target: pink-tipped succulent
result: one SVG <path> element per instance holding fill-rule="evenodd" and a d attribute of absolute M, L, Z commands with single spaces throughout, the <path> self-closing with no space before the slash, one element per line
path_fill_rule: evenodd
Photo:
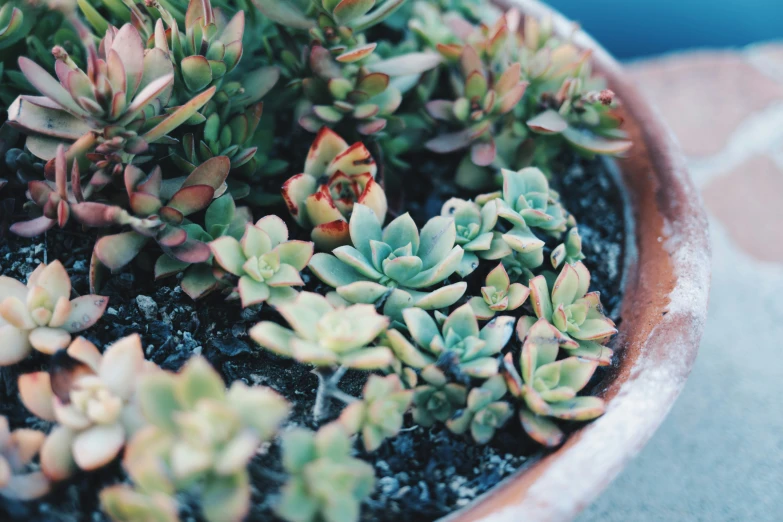
<path fill-rule="evenodd" d="M 501 263 L 488 274 L 485 280 L 485 285 L 481 289 L 481 296 L 471 298 L 469 303 L 476 317 L 481 320 L 488 320 L 493 318 L 497 312 L 513 311 L 519 308 L 527 299 L 530 293 L 528 287 L 519 283 L 512 283 L 502 263 Z"/>
<path fill-rule="evenodd" d="M 25 407 L 38 417 L 57 424 L 49 434 L 41 449 L 41 469 L 50 480 L 63 480 L 72 475 L 76 469 L 93 470 L 108 464 L 119 454 L 129 437 L 145 424 L 135 397 L 137 380 L 142 374 L 158 369 L 152 363 L 145 361 L 140 337 L 135 334 L 115 342 L 102 355 L 95 346 L 84 338 L 78 338 L 54 358 L 50 372 L 37 372 L 20 376 L 18 383 L 20 395 Z"/>
<path fill-rule="evenodd" d="M 16 234 L 25 237 L 34 237 L 52 228 L 56 224 L 63 229 L 71 217 L 71 205 L 85 200 L 81 187 L 81 181 L 78 163 L 74 161 L 69 184 L 67 173 L 67 161 L 63 145 L 58 145 L 55 160 L 55 181 L 34 180 L 29 182 L 28 187 L 29 198 L 43 211 L 43 216 L 24 222 L 20 222 L 11 226 L 10 230 Z"/>
<path fill-rule="evenodd" d="M 42 472 L 32 469 L 31 463 L 39 453 L 46 436 L 43 432 L 31 429 L 17 429 L 11 432 L 6 416 L 0 416 L 0 496 L 16 500 L 32 500 L 47 494 L 50 490 L 50 481 Z"/>
<path fill-rule="evenodd" d="M 350 243 L 349 220 L 356 202 L 366 206 L 373 211 L 380 222 L 385 220 L 388 205 L 384 190 L 375 178 L 378 169 L 374 159 L 367 148 L 360 142 L 351 146 L 331 129 L 323 127 L 309 150 L 303 173 L 294 176 L 283 184 L 282 192 L 292 217 L 303 227 L 313 229 L 311 237 L 320 251 L 328 251 Z"/>
<path fill-rule="evenodd" d="M 265 302 L 275 306 L 293 300 L 298 293 L 293 287 L 305 285 L 299 274 L 308 264 L 313 254 L 313 243 L 288 239 L 288 229 L 283 220 L 273 214 L 260 219 L 255 225 L 248 224 L 240 241 L 231 236 L 223 236 L 211 242 L 209 246 L 218 264 L 226 271 L 238 277 L 238 283 L 233 295 L 239 295 L 243 308 Z"/>
<path fill-rule="evenodd" d="M 145 51 L 145 44 L 137 29 L 132 24 L 126 24 L 120 29 L 110 26 L 97 49 L 86 27 L 73 15 L 71 20 L 76 26 L 87 50 L 87 71 L 82 70 L 61 47 L 54 48 L 56 79 L 38 64 L 25 57 L 19 58 L 19 67 L 26 78 L 43 96 L 20 96 L 9 108 L 9 121 L 29 134 L 27 145 L 35 155 L 50 160 L 54 151 L 50 143 L 65 142 L 72 143 L 94 131 L 95 136 L 86 139 L 94 144 L 98 137 L 108 139 L 121 138 L 126 152 L 137 153 L 146 149 L 146 141 L 140 134 L 145 119 L 159 114 L 170 98 L 174 79 L 173 64 L 163 51 L 154 49 Z"/>
<path fill-rule="evenodd" d="M 512 111 L 522 99 L 527 86 L 521 79 L 520 65 L 517 63 L 507 66 L 499 76 L 488 70 L 476 49 L 468 45 L 462 50 L 460 65 L 462 74 L 456 100 L 433 100 L 427 104 L 427 111 L 434 119 L 445 122 L 456 130 L 441 134 L 427 143 L 427 149 L 437 153 L 449 153 L 469 148 L 471 161 L 477 166 L 484 167 L 491 165 L 496 159 L 497 151 L 494 135 L 494 126 L 501 118 Z"/>
<path fill-rule="evenodd" d="M 103 237 L 95 244 L 95 253 L 100 261 L 111 270 L 118 270 L 134 259 L 149 240 L 154 239 L 165 253 L 172 258 L 185 263 L 200 263 L 209 260 L 210 252 L 205 243 L 190 236 L 183 226 L 188 216 L 207 208 L 214 199 L 226 191 L 225 181 L 230 169 L 230 161 L 225 156 L 217 156 L 197 167 L 186 179 L 163 180 L 161 167 L 156 167 L 148 176 L 138 167 L 129 164 L 125 170 L 125 186 L 130 205 L 130 213 L 120 208 L 97 203 L 82 203 L 73 207 L 82 222 L 88 221 L 95 226 L 108 225 L 128 225 L 132 230 Z"/>
<path fill-rule="evenodd" d="M 85 330 L 95 324 L 103 314 L 108 303 L 108 298 L 96 295 L 85 295 L 71 300 L 71 281 L 63 265 L 58 260 L 48 265 L 40 264 L 29 276 L 27 285 L 6 276 L 0 276 L 0 338 L 2 342 L 0 349 L 0 366 L 15 364 L 28 356 L 32 349 L 48 354 L 52 354 L 68 345 L 71 340 L 71 334 Z"/>

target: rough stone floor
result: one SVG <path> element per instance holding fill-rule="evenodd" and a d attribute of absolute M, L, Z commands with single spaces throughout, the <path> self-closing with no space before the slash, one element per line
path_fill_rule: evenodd
<path fill-rule="evenodd" d="M 692 375 L 673 411 L 649 444 L 599 499 L 578 518 L 578 522 L 662 522 L 696 521 L 779 522 L 783 520 L 783 44 L 766 44 L 741 50 L 687 52 L 631 64 L 628 70 L 656 104 L 679 139 L 688 158 L 693 179 L 702 192 L 710 217 L 713 252 L 712 292 L 707 328 Z"/>

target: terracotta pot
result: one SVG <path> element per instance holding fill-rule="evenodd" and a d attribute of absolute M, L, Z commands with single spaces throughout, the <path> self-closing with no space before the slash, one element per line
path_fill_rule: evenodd
<path fill-rule="evenodd" d="M 706 317 L 710 279 L 710 248 L 707 222 L 699 194 L 689 178 L 684 157 L 668 128 L 615 60 L 586 34 L 579 32 L 574 39 L 579 47 L 592 49 L 596 72 L 604 76 L 623 104 L 624 127 L 635 143 L 628 157 L 618 162 L 633 218 L 635 251 L 628 267 L 615 365 L 600 387 L 600 393 L 607 401 L 607 413 L 571 436 L 563 446 L 527 466 L 467 507 L 444 518 L 441 522 L 534 522 L 571 520 L 600 494 L 647 442 L 664 419 L 684 386 L 696 356 Z M 574 24 L 536 0 L 497 0 L 502 8 L 517 7 L 523 14 L 537 17 L 552 16 L 559 35 L 571 34 Z"/>

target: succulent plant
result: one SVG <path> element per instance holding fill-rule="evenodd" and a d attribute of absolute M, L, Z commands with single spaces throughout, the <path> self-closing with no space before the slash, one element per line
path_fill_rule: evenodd
<path fill-rule="evenodd" d="M 247 225 L 242 239 L 238 240 L 229 235 L 218 238 L 210 243 L 210 248 L 218 264 L 229 273 L 239 278 L 235 294 L 239 296 L 244 307 L 266 302 L 274 306 L 278 306 L 295 298 L 297 293 L 292 287 L 305 285 L 299 273 L 308 265 L 313 253 L 313 243 L 288 239 L 288 229 L 283 220 L 273 214 L 260 219 L 255 225 Z"/>
<path fill-rule="evenodd" d="M 373 491 L 375 480 L 373 466 L 351 456 L 352 443 L 344 428 L 339 423 L 331 423 L 319 429 L 317 433 L 302 429 L 294 429 L 283 433 L 283 465 L 291 477 L 282 489 L 282 497 L 276 509 L 278 515 L 290 522 L 314 522 L 321 520 L 328 522 L 358 522 L 360 503 Z"/>
<path fill-rule="evenodd" d="M 248 207 L 237 208 L 233 199 L 228 193 L 214 199 L 205 212 L 204 227 L 194 223 L 189 223 L 182 225 L 189 238 L 205 243 L 209 243 L 221 237 L 228 236 L 240 241 L 247 227 L 253 221 Z M 180 283 L 183 291 L 194 300 L 202 298 L 221 287 L 221 283 L 225 280 L 225 273 L 214 265 L 212 258 L 206 262 L 193 264 L 177 260 L 164 253 L 157 260 L 155 264 L 155 278 L 159 279 L 171 276 L 184 271 L 184 275 Z"/>
<path fill-rule="evenodd" d="M 572 356 L 558 360 L 559 349 L 570 342 L 570 338 L 543 319 L 539 319 L 526 331 L 519 361 L 521 372 L 517 373 L 511 353 L 505 356 L 503 373 L 512 396 L 520 401 L 519 417 L 523 428 L 534 440 L 548 447 L 557 446 L 563 441 L 564 434 L 552 419 L 579 421 L 591 420 L 603 414 L 605 408 L 603 400 L 597 397 L 576 395 L 587 385 L 598 366 L 598 361 Z"/>
<path fill-rule="evenodd" d="M 177 79 L 175 93 L 177 99 L 183 102 L 213 86 L 219 87 L 222 79 L 236 67 L 243 53 L 243 45 L 242 41 L 245 27 L 245 14 L 243 10 L 238 11 L 228 21 L 222 11 L 213 9 L 210 0 L 190 0 L 185 15 L 185 30 L 181 32 L 175 18 L 160 4 L 156 2 L 155 7 L 162 17 L 156 22 L 154 38 L 155 48 L 170 56 L 176 67 Z"/>
<path fill-rule="evenodd" d="M 486 444 L 493 438 L 496 430 L 504 426 L 514 413 L 512 406 L 507 402 L 502 400 L 507 394 L 508 390 L 503 375 L 495 375 L 483 383 L 481 387 L 473 388 L 468 394 L 466 407 L 457 413 L 455 417 L 446 421 L 447 428 L 455 434 L 464 434 L 469 430 L 474 441 L 478 444 Z"/>
<path fill-rule="evenodd" d="M 32 500 L 46 495 L 50 490 L 50 482 L 43 472 L 32 470 L 30 465 L 40 451 L 46 436 L 43 432 L 31 429 L 17 429 L 11 432 L 6 416 L 0 416 L 0 495 L 8 499 L 25 500 Z"/>
<path fill-rule="evenodd" d="M 403 385 L 398 376 L 393 374 L 383 377 L 375 375 L 370 375 L 364 387 L 361 400 L 349 404 L 342 412 L 338 420 L 350 434 L 361 433 L 364 447 L 366 451 L 371 452 L 377 450 L 385 439 L 395 437 L 403 426 L 404 416 L 408 409 L 413 398 L 413 391 L 404 389 Z"/>
<path fill-rule="evenodd" d="M 598 361 L 602 364 L 610 364 L 612 351 L 603 345 L 611 336 L 617 333 L 614 322 L 603 315 L 599 292 L 588 292 L 590 281 L 590 273 L 582 262 L 571 265 L 565 263 L 550 292 L 548 284 L 544 276 L 537 276 L 530 281 L 530 293 L 532 305 L 537 317 L 545 319 L 555 326 L 566 338 L 576 342 L 569 343 L 565 348 L 570 348 L 573 355 Z"/>
<path fill-rule="evenodd" d="M 432 364 L 423 368 L 420 375 L 423 382 L 414 389 L 412 414 L 415 422 L 424 427 L 429 427 L 438 422 L 444 422 L 453 417 L 455 413 L 466 405 L 467 395 L 467 388 L 462 384 L 450 382 L 445 372 L 436 365 Z"/>
<path fill-rule="evenodd" d="M 71 340 L 71 334 L 85 330 L 95 324 L 103 314 L 108 304 L 108 298 L 96 295 L 84 295 L 71 300 L 71 281 L 63 265 L 58 260 L 47 265 L 41 264 L 29 275 L 27 285 L 7 276 L 0 276 L 0 337 L 4 342 L 0 354 L 0 367 L 17 363 L 27 357 L 32 349 L 51 355 L 57 351 L 68 346 Z"/>
<path fill-rule="evenodd" d="M 456 228 L 453 219 L 438 216 L 430 219 L 420 232 L 408 213 L 397 218 L 384 228 L 372 210 L 367 206 L 356 204 L 348 226 L 353 246 L 344 246 L 334 249 L 333 255 L 321 253 L 314 255 L 309 265 L 314 274 L 325 283 L 335 288 L 340 296 L 352 303 L 376 304 L 383 301 L 385 315 L 398 319 L 402 310 L 414 306 L 429 310 L 447 307 L 455 303 L 464 293 L 467 285 L 463 282 L 436 287 L 457 270 L 463 255 L 462 247 L 456 245 Z"/>
<path fill-rule="evenodd" d="M 488 274 L 485 280 L 485 285 L 481 289 L 482 297 L 477 296 L 470 299 L 469 303 L 476 317 L 481 320 L 489 320 L 498 312 L 512 311 L 517 309 L 526 301 L 530 291 L 525 285 L 511 282 L 502 262 Z"/>
<path fill-rule="evenodd" d="M 477 50 L 472 45 L 467 45 L 460 51 L 461 83 L 455 82 L 458 88 L 456 100 L 432 100 L 427 105 L 427 111 L 434 119 L 445 122 L 457 130 L 441 134 L 427 143 L 427 149 L 437 153 L 452 153 L 469 147 L 471 160 L 476 166 L 485 167 L 491 165 L 495 160 L 497 153 L 493 127 L 502 117 L 511 112 L 522 99 L 528 84 L 520 80 L 520 66 L 517 62 L 507 67 L 495 79 L 490 75 Z"/>
<path fill-rule="evenodd" d="M 344 307 L 333 305 L 327 298 L 315 293 L 301 292 L 295 301 L 277 305 L 277 310 L 286 320 L 293 330 L 288 329 L 270 321 L 261 322 L 250 329 L 249 334 L 254 341 L 264 348 L 284 357 L 294 358 L 300 362 L 320 366 L 340 366 L 368 370 L 385 368 L 392 362 L 393 356 L 389 348 L 384 346 L 368 347 L 389 325 L 389 319 L 377 313 L 373 306 L 361 304 Z"/>
<path fill-rule="evenodd" d="M 58 145 L 55 160 L 55 179 L 54 183 L 42 180 L 29 181 L 28 188 L 31 199 L 43 212 L 43 216 L 24 222 L 19 222 L 11 226 L 11 231 L 19 236 L 32 237 L 39 235 L 57 225 L 61 228 L 65 227 L 71 216 L 71 204 L 85 201 L 81 186 L 81 180 L 78 163 L 74 161 L 69 184 L 65 151 L 63 145 Z"/>
<path fill-rule="evenodd" d="M 164 180 L 161 167 L 155 167 L 148 176 L 135 165 L 127 165 L 124 175 L 125 187 L 129 201 L 129 212 L 122 208 L 101 203 L 89 202 L 73 205 L 73 209 L 80 222 L 94 226 L 104 226 L 117 225 L 128 226 L 131 230 L 101 237 L 95 245 L 95 253 L 100 262 L 113 271 L 119 270 L 133 260 L 152 238 L 168 256 L 185 263 L 199 263 L 207 261 L 210 256 L 209 247 L 203 242 L 189 236 L 184 226 L 187 217 L 205 209 L 226 190 L 225 180 L 231 167 L 226 157 L 215 157 L 202 164 L 187 177 Z"/>
<path fill-rule="evenodd" d="M 185 121 L 213 95 L 214 91 L 204 92 L 203 96 L 195 98 L 148 130 L 143 129 L 144 121 L 157 115 L 170 98 L 174 79 L 172 63 L 163 51 L 154 49 L 146 52 L 140 34 L 134 26 L 126 24 L 121 28 L 109 27 L 97 50 L 91 36 L 75 15 L 69 19 L 77 28 L 88 52 L 88 67 L 86 72 L 79 68 L 63 48 L 55 48 L 57 80 L 38 64 L 25 57 L 19 58 L 19 68 L 29 81 L 43 96 L 20 96 L 9 108 L 9 121 L 28 134 L 26 145 L 38 157 L 49 160 L 54 154 L 54 144 L 77 142 L 69 148 L 69 159 L 80 158 L 98 142 L 118 140 L 125 152 L 135 154 L 146 150 L 147 146 Z"/>
<path fill-rule="evenodd" d="M 564 242 L 558 245 L 552 252 L 550 257 L 551 263 L 554 268 L 558 268 L 563 262 L 573 265 L 585 259 L 585 256 L 582 252 L 582 240 L 577 227 L 573 227 L 567 232 Z"/>
<path fill-rule="evenodd" d="M 312 229 L 311 238 L 319 250 L 329 251 L 337 247 L 350 244 L 349 219 L 357 203 L 371 208 L 379 222 L 384 222 L 387 210 L 387 201 L 383 188 L 375 179 L 377 168 L 375 161 L 365 146 L 360 141 L 351 146 L 332 130 L 324 126 L 319 132 L 309 151 L 303 172 L 287 180 L 282 187 L 282 193 L 292 217 L 303 227 Z"/>
<path fill-rule="evenodd" d="M 58 423 L 48 436 L 41 449 L 41 470 L 52 480 L 62 480 L 71 476 L 77 467 L 84 470 L 93 470 L 108 464 L 119 454 L 126 442 L 144 423 L 136 398 L 137 379 L 146 372 L 154 371 L 157 367 L 145 360 L 140 337 L 135 333 L 114 343 L 102 355 L 92 343 L 81 337 L 53 357 L 50 371 L 20 375 L 18 382 L 20 396 L 25 407 L 39 418 Z"/>
<path fill-rule="evenodd" d="M 494 238 L 493 231 L 497 223 L 498 216 L 496 201 L 490 201 L 481 206 L 473 202 L 456 198 L 452 198 L 444 203 L 440 214 L 445 217 L 450 217 L 454 218 L 457 234 L 455 243 L 463 248 L 464 253 L 461 265 L 457 272 L 464 277 L 469 274 L 478 267 L 479 259 L 492 259 L 495 253 L 491 247 Z"/>
<path fill-rule="evenodd" d="M 13 2 L 5 2 L 0 7 L 0 45 L 6 47 L 24 37 L 24 32 L 23 28 L 26 21 L 22 10 L 15 6 Z"/>
<path fill-rule="evenodd" d="M 515 318 L 510 316 L 499 316 L 480 329 L 475 315 L 470 304 L 465 304 L 446 317 L 436 312 L 437 321 L 426 312 L 418 308 L 407 309 L 402 312 L 405 324 L 415 344 L 407 340 L 403 334 L 396 330 L 390 330 L 387 335 L 394 353 L 404 364 L 416 368 L 423 368 L 442 357 L 453 358 L 461 372 L 469 376 L 485 379 L 497 374 L 499 363 L 497 356 L 510 340 L 514 329 Z"/>
<path fill-rule="evenodd" d="M 565 231 L 566 225 L 566 216 L 562 205 L 558 202 L 559 196 L 551 190 L 545 175 L 538 168 L 530 167 L 516 172 L 502 169 L 503 183 L 502 197 L 496 200 L 499 216 L 518 228 L 537 228 L 552 234 L 558 234 Z M 513 249 L 516 244 L 512 241 L 507 241 Z"/>
<path fill-rule="evenodd" d="M 148 424 L 133 437 L 126 450 L 123 464 L 135 485 L 133 490 L 125 486 L 116 486 L 102 492 L 102 503 L 114 520 L 170 520 L 171 498 L 176 492 L 197 491 L 204 517 L 210 522 L 242 521 L 249 510 L 251 493 L 247 466 L 261 444 L 272 439 L 290 411 L 290 406 L 283 397 L 268 388 L 260 386 L 250 387 L 237 380 L 227 391 L 221 378 L 202 357 L 193 357 L 177 375 L 162 371 L 145 375 L 138 384 L 138 397 L 144 417 Z"/>

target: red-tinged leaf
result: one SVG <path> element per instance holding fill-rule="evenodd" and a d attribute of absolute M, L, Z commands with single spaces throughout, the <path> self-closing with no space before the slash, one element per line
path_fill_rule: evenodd
<path fill-rule="evenodd" d="M 160 209 L 160 217 L 164 222 L 175 225 L 180 225 L 184 220 L 183 214 L 179 211 L 167 206 L 165 206 Z"/>
<path fill-rule="evenodd" d="M 476 49 L 468 44 L 463 50 L 461 58 L 461 64 L 463 76 L 467 78 L 473 73 L 477 71 L 484 73 L 484 67 L 480 57 Z"/>
<path fill-rule="evenodd" d="M 213 81 L 213 74 L 209 62 L 205 57 L 198 55 L 184 57 L 181 62 L 182 76 L 185 84 L 190 91 L 197 92 L 207 87 Z"/>
<path fill-rule="evenodd" d="M 521 66 L 518 62 L 509 66 L 499 79 L 494 83 L 494 89 L 500 97 L 502 97 L 521 82 Z"/>
<path fill-rule="evenodd" d="M 144 68 L 144 44 L 138 31 L 132 24 L 125 24 L 119 30 L 114 37 L 111 44 L 111 49 L 119 54 L 127 77 L 127 93 L 135 93 L 142 79 Z"/>
<path fill-rule="evenodd" d="M 410 53 L 385 60 L 380 61 L 367 66 L 368 70 L 386 74 L 392 77 L 421 74 L 434 68 L 442 63 L 443 59 L 440 54 L 432 52 L 425 52 L 421 53 Z"/>
<path fill-rule="evenodd" d="M 366 123 L 361 124 L 357 126 L 357 130 L 360 134 L 369 136 L 377 133 L 381 131 L 386 127 L 388 123 L 386 119 L 379 118 Z"/>
<path fill-rule="evenodd" d="M 208 185 L 192 185 L 183 188 L 176 193 L 168 203 L 167 207 L 174 209 L 182 213 L 183 217 L 194 213 L 205 209 L 211 202 L 215 193 L 215 189 Z"/>
<path fill-rule="evenodd" d="M 465 85 L 465 96 L 471 100 L 481 100 L 486 95 L 488 88 L 488 82 L 482 71 L 476 70 L 468 75 Z"/>
<path fill-rule="evenodd" d="M 432 100 L 426 104 L 426 109 L 430 116 L 438 120 L 445 121 L 452 121 L 454 118 L 454 111 L 453 113 L 454 102 L 447 100 Z"/>
<path fill-rule="evenodd" d="M 628 140 L 617 140 L 604 138 L 586 131 L 582 131 L 570 127 L 562 132 L 562 136 L 575 148 L 580 151 L 590 154 L 597 154 L 614 156 L 620 155 L 626 152 L 632 147 L 633 143 Z"/>
<path fill-rule="evenodd" d="M 68 203 L 64 200 L 59 200 L 57 207 L 57 223 L 60 228 L 64 228 L 67 223 L 70 216 L 70 211 Z"/>
<path fill-rule="evenodd" d="M 173 84 L 174 78 L 173 74 L 169 74 L 161 77 L 151 82 L 140 92 L 136 96 L 125 111 L 124 115 L 120 122 L 121 125 L 125 125 L 133 121 L 142 110 L 146 107 L 156 98 Z"/>
<path fill-rule="evenodd" d="M 28 238 L 37 236 L 50 229 L 55 225 L 55 221 L 45 216 L 40 217 L 32 220 L 22 222 L 18 222 L 10 226 L 10 231 L 15 234 L 24 237 L 28 237 Z"/>
<path fill-rule="evenodd" d="M 42 207 L 49 201 L 50 195 L 54 192 L 50 185 L 46 182 L 37 180 L 33 180 L 28 183 L 28 189 L 30 198 L 37 206 Z"/>
<path fill-rule="evenodd" d="M 190 267 L 186 272 L 181 282 L 182 289 L 191 299 L 196 300 L 203 298 L 218 288 L 218 281 L 214 275 L 211 267 L 206 265 L 201 264 Z"/>
<path fill-rule="evenodd" d="M 100 203 L 94 202 L 83 202 L 71 205 L 71 210 L 76 220 L 82 224 L 89 227 L 106 227 L 115 223 L 117 216 L 123 211 L 119 207 L 115 207 Z"/>
<path fill-rule="evenodd" d="M 377 73 L 371 73 L 363 77 L 358 84 L 358 90 L 359 90 L 365 93 L 370 97 L 375 96 L 385 91 L 390 82 L 390 78 L 387 74 L 375 72 Z"/>
<path fill-rule="evenodd" d="M 80 169 L 79 171 L 78 161 L 74 161 L 73 163 L 71 175 L 71 189 L 73 194 L 76 201 L 81 203 L 85 201 L 85 199 L 82 188 L 81 182 Z"/>
<path fill-rule="evenodd" d="M 336 21 L 340 24 L 346 24 L 364 15 L 370 11 L 375 4 L 375 0 L 343 0 L 333 9 L 333 15 Z"/>
<path fill-rule="evenodd" d="M 235 41 L 241 41 L 243 37 L 245 26 L 245 18 L 244 11 L 239 10 L 225 26 L 218 39 L 225 44 L 228 44 Z"/>
<path fill-rule="evenodd" d="M 490 137 L 489 140 L 476 142 L 471 146 L 471 159 L 475 165 L 482 167 L 490 166 L 494 162 L 497 153 L 494 139 Z"/>
<path fill-rule="evenodd" d="M 377 43 L 373 43 L 358 47 L 350 51 L 343 53 L 336 57 L 336 61 L 343 63 L 351 63 L 359 61 L 371 55 L 377 46 Z"/>
<path fill-rule="evenodd" d="M 91 128 L 81 117 L 74 116 L 59 107 L 55 109 L 41 106 L 28 101 L 29 97 L 19 96 L 8 108 L 8 122 L 16 128 L 24 130 L 29 134 L 38 134 L 70 141 L 75 140 L 90 132 Z M 30 139 L 28 137 L 28 146 Z"/>
<path fill-rule="evenodd" d="M 182 188 L 198 185 L 206 185 L 217 191 L 224 183 L 228 175 L 231 168 L 231 162 L 227 156 L 217 156 L 207 160 L 193 170 L 183 183 Z"/>
<path fill-rule="evenodd" d="M 143 135 L 143 139 L 149 144 L 155 143 L 159 139 L 165 136 L 185 122 L 191 117 L 212 98 L 215 93 L 216 89 L 214 85 L 202 93 L 196 96 L 183 105 L 179 107 L 172 113 L 152 129 Z"/>
<path fill-rule="evenodd" d="M 107 236 L 105 236 L 98 240 L 95 246 L 95 253 L 99 261 L 113 272 L 119 270 L 130 262 L 136 257 L 147 242 L 149 238 L 133 231 Z"/>
<path fill-rule="evenodd" d="M 470 128 L 459 132 L 444 134 L 438 136 L 428 141 L 425 145 L 431 151 L 442 154 L 454 152 L 468 147 L 474 140 L 473 132 Z"/>
<path fill-rule="evenodd" d="M 568 128 L 568 123 L 557 111 L 550 109 L 542 113 L 527 121 L 528 127 L 536 133 L 548 135 L 555 134 L 560 134 Z"/>
<path fill-rule="evenodd" d="M 146 217 L 157 214 L 162 206 L 162 203 L 158 197 L 142 192 L 135 192 L 131 194 L 129 199 L 131 208 L 134 214 L 140 217 Z"/>
<path fill-rule="evenodd" d="M 450 61 L 454 61 L 459 60 L 462 55 L 464 48 L 462 45 L 456 44 L 446 44 L 438 43 L 436 47 L 437 51 L 445 58 Z"/>
<path fill-rule="evenodd" d="M 104 285 L 110 274 L 110 273 L 106 266 L 101 263 L 94 250 L 92 251 L 89 273 L 89 278 L 90 294 L 97 294 Z"/>
<path fill-rule="evenodd" d="M 157 240 L 161 246 L 170 248 L 182 245 L 188 238 L 187 232 L 184 229 L 171 226 L 168 226 L 158 235 Z"/>
<path fill-rule="evenodd" d="M 207 262 L 212 254 L 208 246 L 208 245 L 200 241 L 195 240 L 188 238 L 182 245 L 172 248 L 168 248 L 164 251 L 176 259 L 183 262 L 193 264 Z"/>

